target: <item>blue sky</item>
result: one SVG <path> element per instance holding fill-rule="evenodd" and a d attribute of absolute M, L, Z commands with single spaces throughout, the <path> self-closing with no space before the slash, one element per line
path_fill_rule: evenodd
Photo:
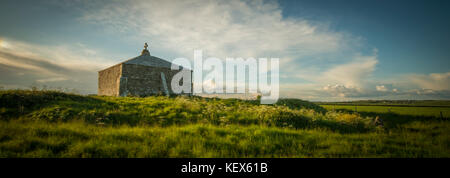
<path fill-rule="evenodd" d="M 138 55 L 144 42 L 149 42 L 152 55 L 171 60 L 177 57 L 192 58 L 194 49 L 203 49 L 207 55 L 221 57 L 280 57 L 280 84 L 281 96 L 317 100 L 400 99 L 450 99 L 450 36 L 449 1 L 410 1 L 403 0 L 389 1 L 385 0 L 371 1 L 356 0 L 242 1 L 76 1 L 45 0 L 41 1 L 21 1 L 5 0 L 0 7 L 0 86 L 7 88 L 24 88 L 34 85 L 75 89 L 83 93 L 96 93 L 98 70 Z"/>

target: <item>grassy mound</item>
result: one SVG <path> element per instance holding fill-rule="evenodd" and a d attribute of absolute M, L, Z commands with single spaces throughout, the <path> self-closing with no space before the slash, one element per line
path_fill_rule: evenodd
<path fill-rule="evenodd" d="M 317 112 L 324 113 L 328 112 L 327 111 L 326 109 L 314 103 L 307 101 L 299 99 L 285 98 L 287 99 L 279 99 L 276 105 L 285 106 L 286 106 L 292 109 L 311 109 Z"/>
<path fill-rule="evenodd" d="M 127 124 L 132 126 L 139 125 L 162 126 L 182 125 L 199 123 L 223 126 L 234 124 L 241 125 L 258 125 L 297 128 L 320 128 L 343 132 L 364 132 L 374 128 L 370 123 L 372 119 L 350 114 L 323 114 L 310 109 L 299 109 L 304 107 L 306 102 L 298 103 L 299 100 L 286 100 L 273 106 L 267 105 L 261 105 L 237 99 L 209 99 L 183 96 L 175 97 L 155 96 L 143 98 L 133 97 L 106 97 L 90 96 L 86 97 L 48 91 L 44 92 L 30 91 L 8 91 L 0 93 L 0 103 L 4 104 L 0 113 L 0 118 L 16 118 L 28 120 L 40 120 L 53 122 L 62 121 L 81 120 L 88 123 L 114 125 Z"/>
<path fill-rule="evenodd" d="M 305 101 L 293 99 L 284 99 L 274 105 L 260 105 L 255 102 L 232 99 L 217 99 L 181 96 L 177 97 L 154 96 L 143 98 L 121 97 L 82 96 L 50 91 L 37 91 L 12 90 L 8 91 L 0 91 L 0 157 L 449 157 L 449 122 L 437 119 L 417 120 L 413 122 L 400 122 L 390 119 L 385 121 L 389 128 L 374 126 L 373 121 L 376 116 L 364 116 L 357 113 L 337 112 L 327 111 L 320 107 Z"/>

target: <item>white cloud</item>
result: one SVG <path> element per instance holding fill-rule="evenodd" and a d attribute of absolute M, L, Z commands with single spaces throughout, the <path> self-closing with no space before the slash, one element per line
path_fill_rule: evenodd
<path fill-rule="evenodd" d="M 383 85 L 377 85 L 376 88 L 377 91 L 380 91 L 385 92 L 389 90 Z"/>
<path fill-rule="evenodd" d="M 376 56 L 358 56 L 351 62 L 346 64 L 338 65 L 332 68 L 325 72 L 320 76 L 319 81 L 327 83 L 334 83 L 338 84 L 343 85 L 348 88 L 357 87 L 364 87 L 367 80 L 375 69 L 376 65 L 378 61 Z"/>
<path fill-rule="evenodd" d="M 0 85 L 10 88 L 27 88 L 32 85 L 46 85 L 50 87 L 74 88 L 83 93 L 95 93 L 97 86 L 97 70 L 114 64 L 97 55 L 96 51 L 81 44 L 71 45 L 49 46 L 42 45 L 2 38 L 0 48 Z M 8 44 L 5 48 L 5 43 Z"/>
<path fill-rule="evenodd" d="M 46 61 L 66 67 L 82 69 L 83 70 L 95 70 L 100 69 L 113 64 L 110 60 L 105 59 L 102 55 L 98 55 L 96 51 L 88 47 L 81 43 L 75 44 L 73 45 L 69 44 L 49 46 L 50 45 L 35 44 L 11 39 L 3 38 L 2 43 L 8 43 L 7 47 L 0 47 L 0 51 L 4 53 L 8 53 L 16 55 L 22 57 L 35 59 L 41 61 Z"/>
<path fill-rule="evenodd" d="M 425 89 L 440 90 L 450 90 L 450 72 L 446 72 L 448 73 L 432 73 L 427 75 L 419 74 L 412 74 L 408 76 L 407 75 L 407 79 L 413 84 L 416 85 L 421 88 Z"/>
<path fill-rule="evenodd" d="M 339 98 L 358 97 L 371 95 L 371 90 L 369 86 L 373 84 L 367 79 L 371 78 L 372 74 L 375 69 L 378 62 L 376 52 L 371 56 L 354 55 L 349 62 L 335 65 L 328 69 L 310 70 L 305 70 L 308 71 L 295 76 L 311 82 L 311 84 L 305 85 L 300 85 L 293 87 L 289 84 L 282 85 L 282 91 L 291 96 L 295 96 L 304 98 L 319 99 L 328 99 L 336 97 Z M 298 92 L 300 94 L 294 94 L 294 92 Z M 325 70 L 322 73 L 321 70 Z"/>
<path fill-rule="evenodd" d="M 35 80 L 40 83 L 56 82 L 61 81 L 65 81 L 69 79 L 62 77 L 57 77 L 55 78 L 50 78 Z"/>
<path fill-rule="evenodd" d="M 117 2 L 98 7 L 87 9 L 81 20 L 106 25 L 118 31 L 133 33 L 135 37 L 140 39 L 144 37 L 151 40 L 150 46 L 155 45 L 184 56 L 192 56 L 193 49 L 202 49 L 210 55 L 222 58 L 227 57 L 281 57 L 283 63 L 293 58 L 336 51 L 340 49 L 344 40 L 342 34 L 328 30 L 326 26 L 312 25 L 309 21 L 301 19 L 286 19 L 282 17 L 282 11 L 276 2 L 256 1 L 210 1 L 204 0 L 194 1 L 190 0 L 184 1 L 151 1 L 137 0 L 130 2 Z"/>
<path fill-rule="evenodd" d="M 321 73 L 303 74 L 299 77 L 311 79 L 311 84 L 286 84 L 282 85 L 282 97 L 296 97 L 313 100 L 341 101 L 346 100 L 371 99 L 450 99 L 449 72 L 445 73 L 434 73 L 426 75 L 412 74 L 401 76 L 394 76 L 384 79 L 378 79 L 372 78 L 373 72 L 376 68 L 377 60 L 376 56 L 367 56 L 363 57 L 359 57 L 348 63 L 335 66 Z"/>
<path fill-rule="evenodd" d="M 3 41 L 0 37 L 0 48 L 6 48 L 4 49 L 9 48 L 9 44 L 4 40 Z"/>
<path fill-rule="evenodd" d="M 324 91 L 332 95 L 332 96 L 345 97 L 351 97 L 357 95 L 361 92 L 361 88 L 347 87 L 343 85 L 328 85 L 324 87 L 323 86 L 323 91 Z"/>

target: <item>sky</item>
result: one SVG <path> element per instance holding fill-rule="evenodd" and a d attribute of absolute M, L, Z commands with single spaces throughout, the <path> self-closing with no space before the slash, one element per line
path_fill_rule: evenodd
<path fill-rule="evenodd" d="M 242 0 L 220 1 L 205 0 L 165 1 L 132 0 L 128 1 L 102 0 L 50 0 L 32 1 L 2 0 L 0 8 L 0 87 L 6 89 L 36 86 L 72 90 L 84 94 L 95 94 L 97 90 L 97 71 L 139 55 L 144 43 L 148 41 L 150 54 L 169 60 L 179 57 L 192 58 L 194 49 L 202 49 L 205 56 L 224 57 L 275 57 L 280 59 L 280 96 L 317 101 L 340 101 L 374 99 L 433 99 L 446 100 L 450 99 L 450 13 L 450 2 L 445 0 L 422 1 L 406 0 L 298 0 L 292 1 L 284 0 L 246 1 Z"/>

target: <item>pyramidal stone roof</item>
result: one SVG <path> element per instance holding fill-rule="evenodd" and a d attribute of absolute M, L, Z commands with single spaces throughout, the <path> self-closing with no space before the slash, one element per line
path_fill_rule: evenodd
<path fill-rule="evenodd" d="M 158 67 L 167 68 L 171 68 L 172 64 L 172 63 L 163 59 L 153 56 L 145 54 L 144 54 L 128 60 L 121 63 L 126 64 L 134 64 L 147 66 Z"/>
<path fill-rule="evenodd" d="M 150 55 L 150 53 L 147 48 L 148 46 L 146 42 L 143 50 L 140 56 L 135 57 L 121 63 L 119 64 L 132 64 L 148 66 L 155 67 L 167 68 L 171 68 L 172 64 L 172 63 L 166 60 L 153 56 Z M 181 68 L 179 69 L 182 69 L 182 65 Z M 179 65 L 174 65 L 177 66 Z"/>

